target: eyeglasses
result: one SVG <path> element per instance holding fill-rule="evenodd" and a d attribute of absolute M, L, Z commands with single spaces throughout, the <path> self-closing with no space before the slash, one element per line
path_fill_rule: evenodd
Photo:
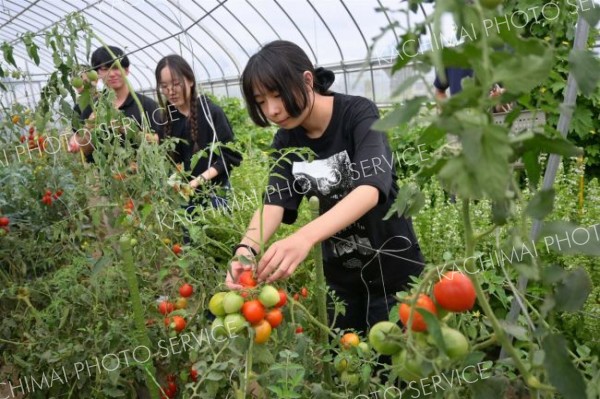
<path fill-rule="evenodd" d="M 160 90 L 163 92 L 178 90 L 181 88 L 181 82 L 177 81 L 176 81 L 169 84 L 161 83 L 159 86 Z"/>

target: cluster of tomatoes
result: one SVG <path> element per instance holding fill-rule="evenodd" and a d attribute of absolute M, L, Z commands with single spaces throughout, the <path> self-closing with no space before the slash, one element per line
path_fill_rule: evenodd
<path fill-rule="evenodd" d="M 278 327 L 282 322 L 284 317 L 281 308 L 287 303 L 287 294 L 281 289 L 277 289 L 271 285 L 264 285 L 259 290 L 252 271 L 243 271 L 238 280 L 239 284 L 244 288 L 241 292 L 233 291 L 216 293 L 209 301 L 209 310 L 216 317 L 212 326 L 215 335 L 227 335 L 231 337 L 244 330 L 249 323 L 254 333 L 254 343 L 262 344 L 268 341 L 273 329 Z"/>
<path fill-rule="evenodd" d="M 20 137 L 20 142 L 23 143 L 27 140 L 29 150 L 35 149 L 39 147 L 41 150 L 45 150 L 46 144 L 45 145 L 46 138 L 42 135 L 35 135 L 35 129 L 32 125 L 29 129 L 29 135 L 27 136 L 24 135 Z"/>
<path fill-rule="evenodd" d="M 334 368 L 338 371 L 342 384 L 350 386 L 357 385 L 360 381 L 360 376 L 358 373 L 360 363 L 359 359 L 368 357 L 371 353 L 369 345 L 365 342 L 361 342 L 360 338 L 357 333 L 350 332 L 344 334 L 340 340 L 340 345 L 343 350 L 334 358 Z"/>
<path fill-rule="evenodd" d="M 470 278 L 459 272 L 452 271 L 444 274 L 438 282 L 433 286 L 433 299 L 425 294 L 420 294 L 412 305 L 408 303 L 402 303 L 399 308 L 399 317 L 403 325 L 415 332 L 417 346 L 424 352 L 434 347 L 435 341 L 431 335 L 427 334 L 428 326 L 424 317 L 415 309 L 423 309 L 437 317 L 448 312 L 464 312 L 472 309 L 476 300 L 476 292 Z M 423 356 L 414 356 L 405 349 L 400 338 L 403 333 L 400 327 L 396 324 L 388 321 L 378 323 L 372 327 L 369 333 L 369 341 L 371 345 L 379 354 L 392 356 L 392 361 L 395 366 L 399 376 L 408 381 L 412 381 L 422 377 L 423 364 L 425 361 Z M 444 342 L 446 356 L 451 359 L 458 359 L 466 356 L 469 350 L 469 343 L 465 336 L 459 331 L 451 328 L 440 322 L 441 335 Z M 410 313 L 412 312 L 412 319 L 409 323 Z M 409 297 L 408 302 L 413 300 Z"/>
<path fill-rule="evenodd" d="M 1 217 L 0 218 L 0 230 L 4 232 L 3 234 L 5 233 L 9 233 L 10 229 L 9 227 L 10 221 L 10 220 L 8 217 L 4 216 Z"/>
<path fill-rule="evenodd" d="M 161 399 L 171 399 L 176 397 L 178 388 L 177 385 L 176 380 L 176 376 L 170 373 L 167 377 L 167 385 L 161 387 Z"/>
<path fill-rule="evenodd" d="M 63 192 L 61 189 L 58 190 L 53 193 L 50 189 L 47 189 L 42 197 L 41 202 L 45 205 L 50 206 L 54 200 L 56 200 L 62 196 Z"/>
<path fill-rule="evenodd" d="M 158 306 L 158 311 L 165 316 L 164 323 L 165 327 L 169 328 L 177 333 L 179 333 L 185 329 L 187 323 L 184 317 L 179 315 L 169 316 L 173 311 L 187 308 L 188 304 L 188 298 L 192 296 L 194 290 L 192 285 L 188 283 L 185 283 L 179 287 L 179 292 L 180 296 L 174 303 L 167 300 L 160 302 Z"/>

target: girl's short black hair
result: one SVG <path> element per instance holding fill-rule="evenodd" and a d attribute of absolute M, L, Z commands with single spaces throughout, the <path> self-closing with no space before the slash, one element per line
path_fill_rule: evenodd
<path fill-rule="evenodd" d="M 110 50 L 116 57 L 115 59 L 105 47 L 100 47 L 94 51 L 91 57 L 91 62 L 93 70 L 97 70 L 101 67 L 105 66 L 110 68 L 118 58 L 123 68 L 128 68 L 130 65 L 129 59 L 122 49 L 114 46 L 107 46 Z"/>
<path fill-rule="evenodd" d="M 308 105 L 309 95 L 303 74 L 306 70 L 313 74 L 314 85 L 313 90 L 320 94 L 326 94 L 335 78 L 334 72 L 320 68 L 315 69 L 307 55 L 299 46 L 289 41 L 278 40 L 268 43 L 250 58 L 242 74 L 241 81 L 242 91 L 250 116 L 254 123 L 262 127 L 268 126 L 269 122 L 255 99 L 254 89 L 258 88 L 272 92 L 278 92 L 281 97 L 288 114 L 293 117 L 298 117 Z"/>

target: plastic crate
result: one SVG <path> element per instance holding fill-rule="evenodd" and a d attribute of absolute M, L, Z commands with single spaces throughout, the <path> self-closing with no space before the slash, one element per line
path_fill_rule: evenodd
<path fill-rule="evenodd" d="M 520 115 L 514 120 L 511 129 L 511 134 L 517 134 L 527 130 L 531 130 L 536 127 L 546 125 L 546 117 L 544 112 L 538 111 L 534 112 L 528 111 L 522 111 Z M 508 114 L 508 112 L 503 113 L 497 113 L 493 114 L 493 119 L 495 124 L 499 125 L 503 125 Z"/>

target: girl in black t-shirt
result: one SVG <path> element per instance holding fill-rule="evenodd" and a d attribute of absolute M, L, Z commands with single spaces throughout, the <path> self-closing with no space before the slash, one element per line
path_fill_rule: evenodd
<path fill-rule="evenodd" d="M 322 243 L 325 275 L 329 288 L 346 303 L 346 314 L 336 319 L 336 326 L 343 329 L 352 328 L 364 332 L 376 322 L 387 319 L 396 292 L 405 289 L 410 278 L 422 271 L 424 261 L 410 221 L 398 215 L 383 220 L 397 194 L 394 160 L 385 135 L 370 128 L 379 117 L 376 105 L 366 98 L 335 93 L 328 90 L 334 80 L 334 73 L 320 68 L 315 70 L 306 54 L 298 45 L 285 41 L 275 41 L 266 45 L 250 59 L 242 75 L 242 88 L 250 116 L 256 124 L 264 127 L 273 122 L 280 127 L 272 144 L 278 157 L 287 148 L 311 148 L 316 158 L 310 163 L 296 154 L 289 155 L 286 162 L 278 162 L 266 188 L 262 224 L 257 210 L 240 245 L 236 246 L 235 255 L 254 255 L 258 252 L 262 226 L 262 239 L 267 242 L 281 223 L 294 223 L 302 197 L 318 196 L 321 215 L 286 238 L 273 243 L 263 255 L 257 267 L 258 280 L 272 281 L 290 276 L 316 243 Z M 241 288 L 237 281 L 239 274 L 248 267 L 234 261 L 225 280 L 231 289 Z"/>
<path fill-rule="evenodd" d="M 237 166 L 241 163 L 241 154 L 221 146 L 218 154 L 211 150 L 211 146 L 216 143 L 226 143 L 232 141 L 234 137 L 230 124 L 222 109 L 204 96 L 198 96 L 195 77 L 192 68 L 181 56 L 173 54 L 162 58 L 158 63 L 155 73 L 157 84 L 157 90 L 160 106 L 164 113 L 164 119 L 163 131 L 164 137 L 175 137 L 183 140 L 178 142 L 172 155 L 175 162 L 183 165 L 184 170 L 191 173 L 190 185 L 196 189 L 205 184 L 228 186 L 229 182 L 228 177 L 232 167 Z M 201 157 L 192 170 L 192 156 L 202 150 L 206 151 L 207 155 Z M 212 194 L 210 198 L 213 206 L 218 206 L 222 200 Z"/>

